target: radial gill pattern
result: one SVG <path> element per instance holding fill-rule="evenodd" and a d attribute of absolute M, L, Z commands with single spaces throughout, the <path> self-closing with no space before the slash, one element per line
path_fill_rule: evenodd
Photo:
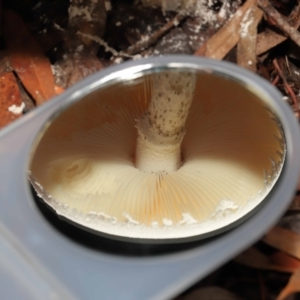
<path fill-rule="evenodd" d="M 199 73 L 194 98 L 186 123 L 186 133 L 182 145 L 182 165 L 176 172 L 155 174 L 142 172 L 135 167 L 134 159 L 137 135 L 134 121 L 146 111 L 151 92 L 148 79 L 134 85 L 120 85 L 105 89 L 69 108 L 56 119 L 42 138 L 33 157 L 31 166 L 32 182 L 35 187 L 42 195 L 47 203 L 54 207 L 58 213 L 94 229 L 118 235 L 126 235 L 136 237 L 179 237 L 206 232 L 228 224 L 245 214 L 262 201 L 269 190 L 275 183 L 281 170 L 285 154 L 284 139 L 281 129 L 273 113 L 251 92 L 235 82 L 215 76 Z M 177 233 L 189 227 L 196 228 L 193 232 Z M 115 226 L 115 230 L 105 228 L 105 223 Z M 147 235 L 147 228 L 151 228 L 153 235 Z M 121 230 L 121 226 L 131 229 L 126 232 Z M 143 228 L 138 233 L 134 233 L 135 228 Z M 172 234 L 166 230 L 174 230 Z"/>

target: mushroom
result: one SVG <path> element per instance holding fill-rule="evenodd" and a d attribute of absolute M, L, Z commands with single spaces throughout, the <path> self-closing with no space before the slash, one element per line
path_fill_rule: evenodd
<path fill-rule="evenodd" d="M 172 69 L 142 76 L 129 82 L 119 82 L 93 93 L 66 109 L 54 120 L 41 139 L 32 158 L 30 169 L 30 180 L 40 195 L 57 213 L 74 222 L 101 233 L 122 237 L 150 239 L 171 239 L 195 236 L 214 231 L 230 224 L 244 216 L 264 199 L 279 177 L 285 157 L 285 147 L 284 136 L 277 118 L 261 99 L 249 89 L 234 81 L 215 74 L 209 74 L 202 71 L 176 70 Z"/>

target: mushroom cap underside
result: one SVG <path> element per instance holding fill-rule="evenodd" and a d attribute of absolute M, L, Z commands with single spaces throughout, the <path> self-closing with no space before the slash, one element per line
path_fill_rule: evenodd
<path fill-rule="evenodd" d="M 101 90 L 78 102 L 60 114 L 47 130 L 39 143 L 33 156 L 30 169 L 33 186 L 37 189 L 47 203 L 60 214 L 73 221 L 98 231 L 116 235 L 144 238 L 168 238 L 185 237 L 209 232 L 230 224 L 248 213 L 264 199 L 277 180 L 283 164 L 285 153 L 284 138 L 280 125 L 272 112 L 255 94 L 236 82 L 210 74 L 198 73 L 195 94 L 186 123 L 186 132 L 181 146 L 182 158 L 182 166 L 175 172 L 146 173 L 135 168 L 135 153 L 137 134 L 136 121 L 147 109 L 151 96 L 151 76 L 143 77 L 133 85 L 118 84 Z"/>

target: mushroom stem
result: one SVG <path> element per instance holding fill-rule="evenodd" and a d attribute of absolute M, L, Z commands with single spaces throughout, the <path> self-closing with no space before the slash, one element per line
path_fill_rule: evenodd
<path fill-rule="evenodd" d="M 181 164 L 181 143 L 185 134 L 185 123 L 193 98 L 195 86 L 196 78 L 195 74 L 184 72 L 166 72 L 158 73 L 153 76 L 151 90 L 152 91 L 151 100 L 148 111 L 139 118 L 136 125 L 138 133 L 135 162 L 137 168 L 142 171 L 155 173 L 162 172 L 172 172 L 177 170 Z"/>

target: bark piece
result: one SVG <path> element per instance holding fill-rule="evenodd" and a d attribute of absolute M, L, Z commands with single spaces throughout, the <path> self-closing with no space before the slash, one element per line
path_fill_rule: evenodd
<path fill-rule="evenodd" d="M 240 38 L 240 25 L 246 13 L 255 5 L 256 1 L 254 0 L 247 0 L 237 11 L 230 21 L 228 22 L 214 35 L 195 52 L 195 55 L 203 56 L 211 58 L 220 60 L 224 58 L 229 51 L 237 44 Z"/>
<path fill-rule="evenodd" d="M 266 30 L 258 35 L 257 38 L 256 54 L 259 55 L 260 55 L 268 51 L 281 43 L 287 39 L 284 35 L 277 33 L 272 30 L 267 28 Z"/>
<path fill-rule="evenodd" d="M 9 72 L 0 76 L 0 96 L 1 94 L 0 101 L 0 128 L 4 127 L 21 116 L 23 111 L 24 105 L 22 102 L 20 93 L 16 79 L 13 73 Z"/>
<path fill-rule="evenodd" d="M 51 98 L 55 96 L 54 85 L 54 78 L 49 60 L 46 58 L 39 45 L 33 37 L 22 20 L 17 14 L 10 10 L 4 10 L 4 31 L 5 41 L 8 51 L 11 65 L 16 72 L 21 81 L 24 86 L 34 99 L 38 106 Z"/>
<path fill-rule="evenodd" d="M 245 15 L 242 22 L 242 26 L 240 32 L 240 39 L 237 45 L 237 61 L 238 65 L 254 72 L 256 71 L 256 51 L 257 29 L 258 23 L 260 22 L 263 15 L 263 13 L 257 6 L 253 6 Z"/>

